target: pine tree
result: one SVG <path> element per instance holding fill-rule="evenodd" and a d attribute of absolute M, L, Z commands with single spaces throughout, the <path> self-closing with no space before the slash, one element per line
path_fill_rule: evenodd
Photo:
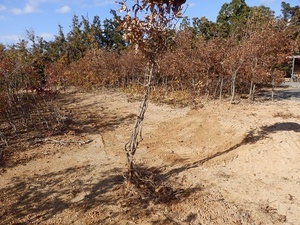
<path fill-rule="evenodd" d="M 103 45 L 106 49 L 118 52 L 122 51 L 125 48 L 126 44 L 122 36 L 122 32 L 119 29 L 119 28 L 122 23 L 121 17 L 117 15 L 116 11 L 112 9 L 110 13 L 114 16 L 113 17 L 112 19 L 105 19 L 103 23 L 103 36 L 104 40 Z"/>
<path fill-rule="evenodd" d="M 294 38 L 300 37 L 300 6 L 296 5 L 298 6 L 291 7 L 289 3 L 283 2 L 282 1 L 281 8 L 282 6 L 281 12 L 282 10 L 283 17 L 289 28 L 288 30 L 292 38 L 296 39 Z"/>
<path fill-rule="evenodd" d="M 229 3 L 226 3 L 222 6 L 217 18 L 217 23 L 219 31 L 219 36 L 223 37 L 227 37 L 230 35 L 237 35 L 237 34 L 241 35 L 241 32 L 243 29 L 248 20 L 250 12 L 250 7 L 246 4 L 245 0 L 233 0 Z"/>

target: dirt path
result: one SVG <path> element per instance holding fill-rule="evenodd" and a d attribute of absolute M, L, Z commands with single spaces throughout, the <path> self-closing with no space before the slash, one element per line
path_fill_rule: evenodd
<path fill-rule="evenodd" d="M 28 157 L 40 153 L 30 161 L 8 169 L 0 176 L 0 224 L 296 224 L 300 223 L 300 103 L 295 101 L 282 101 L 232 105 L 226 104 L 206 103 L 203 108 L 197 110 L 150 104 L 146 116 L 143 133 L 144 140 L 141 144 L 136 156 L 136 163 L 148 168 L 164 184 L 172 189 L 172 199 L 165 201 L 158 190 L 156 196 L 143 195 L 138 198 L 128 196 L 124 197 L 123 175 L 126 171 L 126 163 L 123 147 L 129 137 L 130 132 L 139 103 L 129 101 L 124 95 L 116 93 L 95 93 L 91 94 L 73 93 L 62 96 L 60 101 L 70 112 L 71 121 L 68 134 L 49 138 L 42 144 L 30 147 L 24 154 Z M 74 140 L 78 143 L 69 143 Z"/>

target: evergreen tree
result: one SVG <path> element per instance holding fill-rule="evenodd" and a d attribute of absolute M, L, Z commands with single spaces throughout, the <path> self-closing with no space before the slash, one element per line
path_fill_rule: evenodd
<path fill-rule="evenodd" d="M 48 43 L 48 47 L 47 52 L 48 56 L 52 62 L 56 62 L 61 59 L 64 59 L 67 55 L 67 48 L 66 50 L 67 41 L 64 34 L 63 29 L 64 28 L 60 25 L 59 24 L 58 31 L 58 35 L 55 35 L 54 41 Z"/>
<path fill-rule="evenodd" d="M 83 38 L 83 33 L 82 35 L 81 27 L 82 23 L 79 22 L 79 19 L 77 15 L 74 15 L 72 19 L 71 31 L 67 34 L 67 49 L 66 49 L 69 62 L 75 61 L 79 59 L 83 56 L 85 49 Z"/>
<path fill-rule="evenodd" d="M 104 37 L 103 47 L 104 47 L 109 50 L 120 52 L 121 51 L 125 48 L 126 44 L 122 36 L 122 32 L 119 30 L 119 26 L 122 24 L 121 17 L 117 15 L 115 10 L 111 10 L 111 12 L 110 12 L 113 16 L 113 18 L 104 20 L 103 25 L 103 39 Z"/>
<path fill-rule="evenodd" d="M 47 64 L 47 63 L 51 62 L 51 60 L 48 56 L 47 52 L 46 51 L 48 48 L 48 42 L 45 41 L 42 37 L 36 36 L 34 31 L 32 30 L 27 30 L 26 32 L 28 40 L 31 42 L 31 46 L 28 49 L 30 53 L 30 62 L 32 66 L 33 72 L 32 77 L 34 77 L 36 84 L 45 84 L 46 82 L 45 68 Z"/>
<path fill-rule="evenodd" d="M 288 30 L 292 38 L 295 38 L 300 37 L 300 6 L 296 5 L 298 6 L 291 7 L 289 3 L 284 2 L 283 1 L 281 5 L 282 9 L 281 9 L 283 16 L 283 18 L 289 27 L 289 29 Z"/>
<path fill-rule="evenodd" d="M 89 20 L 86 17 L 82 16 L 82 22 L 81 22 L 83 27 L 82 34 L 82 43 L 84 50 L 86 50 L 90 48 L 92 43 L 90 38 L 91 28 Z"/>
<path fill-rule="evenodd" d="M 88 37 L 92 40 L 89 40 L 99 48 L 103 46 L 104 39 L 102 30 L 101 26 L 101 22 L 99 16 L 94 16 L 93 21 L 91 25 L 90 32 L 90 36 Z"/>
<path fill-rule="evenodd" d="M 182 30 L 187 30 L 191 29 L 191 24 L 190 19 L 186 16 L 184 17 L 183 17 L 179 26 L 179 29 Z"/>
<path fill-rule="evenodd" d="M 212 37 L 216 37 L 217 35 L 216 23 L 213 22 L 208 20 L 206 17 L 201 17 L 200 19 L 198 18 L 193 18 L 193 31 L 198 35 L 200 35 L 206 39 L 206 40 L 212 38 Z"/>
<path fill-rule="evenodd" d="M 194 42 L 199 36 L 204 37 L 205 40 L 207 40 L 213 37 L 216 37 L 217 35 L 216 23 L 213 22 L 208 20 L 206 17 L 202 17 L 200 18 L 196 17 L 192 18 L 192 24 L 191 21 L 188 17 L 184 17 L 180 25 L 180 30 L 183 30 L 189 34 Z"/>
<path fill-rule="evenodd" d="M 250 7 L 246 4 L 245 0 L 233 0 L 229 3 L 227 3 L 223 4 L 217 18 L 217 23 L 219 32 L 219 36 L 223 37 L 227 37 L 230 35 L 235 34 L 239 34 L 240 35 L 243 28 L 247 22 L 250 14 Z"/>

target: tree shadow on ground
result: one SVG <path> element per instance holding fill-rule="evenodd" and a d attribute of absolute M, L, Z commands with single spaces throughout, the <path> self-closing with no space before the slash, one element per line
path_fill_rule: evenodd
<path fill-rule="evenodd" d="M 293 89 L 291 90 L 287 90 L 277 91 L 275 94 L 275 99 L 281 100 L 284 99 L 294 99 L 299 100 L 300 98 L 300 92 L 299 90 L 295 90 Z"/>
<path fill-rule="evenodd" d="M 85 118 L 77 118 L 71 121 L 65 131 L 74 131 L 76 135 L 77 134 L 81 134 L 88 133 L 90 134 L 101 133 L 109 131 L 113 131 L 121 125 L 132 122 L 136 116 L 136 115 L 130 113 L 126 115 L 113 115 L 108 112 L 102 112 L 101 116 L 96 114 L 91 114 L 91 112 L 87 111 L 86 113 L 82 112 L 85 116 Z"/>
<path fill-rule="evenodd" d="M 75 96 L 77 97 L 71 98 L 61 96 L 60 101 L 60 105 L 64 105 L 66 113 L 66 122 L 62 128 L 61 133 L 72 131 L 76 134 L 80 135 L 81 134 L 87 133 L 91 134 L 100 133 L 108 131 L 113 131 L 117 128 L 122 124 L 132 123 L 137 114 L 114 111 L 110 110 L 101 99 L 99 101 L 95 100 L 92 102 L 83 104 L 82 102 L 88 99 L 90 101 L 91 97 Z"/>
<path fill-rule="evenodd" d="M 278 86 L 274 92 L 274 100 L 289 100 L 291 99 L 299 101 L 300 99 L 300 86 L 294 87 L 293 86 L 289 87 L 289 85 L 285 85 L 283 86 Z M 259 92 L 255 96 L 263 99 L 268 99 L 268 100 L 272 98 L 272 92 L 269 90 L 259 90 Z"/>
<path fill-rule="evenodd" d="M 177 174 L 189 169 L 195 168 L 200 166 L 209 161 L 224 155 L 231 152 L 244 145 L 250 144 L 254 144 L 260 140 L 267 138 L 270 134 L 282 131 L 289 131 L 300 132 L 300 124 L 293 122 L 283 122 L 281 123 L 276 123 L 272 125 L 264 126 L 258 129 L 254 129 L 248 132 L 248 134 L 244 137 L 242 141 L 229 148 L 224 151 L 221 151 L 214 154 L 210 156 L 200 160 L 171 170 L 165 174 L 165 179 L 166 179 L 174 174 Z"/>
<path fill-rule="evenodd" d="M 23 134 L 21 139 L 20 131 L 14 137 L 11 133 L 8 138 L 14 140 L 9 142 L 9 146 L 0 145 L 0 154 L 3 154 L 3 157 L 0 157 L 0 173 L 7 168 L 11 168 L 22 163 L 26 163 L 30 161 L 44 156 L 42 153 L 39 157 L 38 153 L 33 157 L 22 157 L 19 153 L 23 153 L 36 147 L 47 138 L 58 139 L 65 139 L 68 143 L 68 138 L 73 140 L 79 138 L 82 142 L 81 138 L 86 134 L 101 134 L 105 132 L 117 130 L 116 129 L 121 125 L 132 123 L 137 115 L 130 113 L 123 113 L 119 115 L 115 113 L 111 112 L 100 103 L 96 103 L 99 105 L 99 111 L 93 111 L 91 108 L 93 104 L 85 106 L 84 109 L 74 107 L 74 115 L 68 114 L 69 113 L 62 114 L 57 128 L 49 133 L 45 132 L 45 135 L 37 135 L 36 132 L 31 131 L 28 133 Z M 26 134 L 31 138 L 23 138 Z M 72 104 L 67 102 L 66 104 Z"/>
<path fill-rule="evenodd" d="M 175 204 L 188 198 L 195 193 L 201 191 L 202 187 L 195 187 L 183 188 L 181 184 L 174 183 L 175 181 L 170 182 L 171 175 L 172 176 L 192 168 L 198 167 L 209 161 L 233 151 L 244 145 L 253 144 L 263 139 L 268 138 L 270 134 L 282 131 L 287 131 L 300 132 L 300 124 L 291 122 L 285 122 L 261 127 L 261 128 L 249 131 L 242 141 L 224 151 L 218 152 L 208 157 L 192 163 L 171 170 L 166 172 L 161 169 L 153 167 L 147 168 L 141 165 L 137 165 L 135 179 L 133 182 L 125 182 L 125 178 L 121 175 L 122 171 L 118 169 L 103 170 L 102 174 L 92 175 L 95 167 L 88 165 L 71 167 L 60 171 L 42 174 L 35 174 L 25 177 L 23 176 L 13 177 L 9 186 L 5 188 L 0 189 L 0 201 L 3 207 L 0 208 L 0 224 L 40 224 L 46 221 L 54 218 L 67 210 L 74 212 L 78 212 L 80 216 L 93 215 L 93 224 L 112 224 L 111 219 L 121 216 L 124 218 L 137 218 L 141 217 L 146 218 L 152 215 L 154 211 L 161 210 L 166 206 L 171 204 Z M 73 221 L 79 220 L 74 216 Z M 99 178 L 91 177 L 93 176 L 99 176 Z M 114 224 L 118 224 L 116 220 Z"/>
<path fill-rule="evenodd" d="M 87 166 L 75 167 L 71 167 L 60 171 L 43 174 L 32 174 L 31 176 L 23 177 L 24 176 L 13 177 L 11 182 L 12 184 L 5 188 L 0 189 L 0 200 L 2 204 L 0 211 L 1 224 L 39 224 L 44 222 L 67 209 L 77 208 L 79 206 L 78 210 L 85 207 L 86 208 L 96 206 L 95 198 L 97 195 L 97 200 L 101 200 L 96 204 L 114 204 L 114 202 L 110 201 L 102 196 L 103 195 L 111 190 L 114 186 L 123 182 L 123 178 L 118 169 L 105 171 L 103 173 L 104 178 L 94 185 L 91 180 L 87 179 L 90 175 L 94 168 L 92 166 L 86 165 Z M 80 204 L 77 203 L 78 200 Z"/>
<path fill-rule="evenodd" d="M 77 210 L 81 210 L 86 214 L 87 212 L 100 214 L 103 215 L 95 219 L 92 223 L 101 224 L 120 224 L 117 218 L 131 221 L 133 217 L 134 219 L 149 218 L 157 211 L 171 204 L 179 203 L 195 193 L 202 190 L 202 187 L 195 187 L 183 188 L 182 184 L 171 182 L 164 176 L 164 172 L 159 168 L 153 167 L 146 167 L 142 165 L 135 165 L 135 174 L 130 182 L 126 179 L 126 175 L 122 176 L 118 175 L 107 179 L 101 180 L 96 184 L 92 186 L 89 194 L 85 196 L 85 198 L 74 206 Z"/>
<path fill-rule="evenodd" d="M 133 182 L 128 182 L 121 174 L 121 169 L 113 169 L 105 171 L 99 174 L 99 179 L 93 175 L 94 167 L 89 165 L 71 167 L 60 171 L 41 174 L 33 174 L 27 177 L 19 176 L 13 177 L 9 186 L 5 188 L 0 189 L 0 200 L 3 206 L 0 210 L 0 224 L 42 224 L 48 221 L 53 222 L 55 218 L 64 218 L 69 215 L 71 220 L 67 223 L 72 223 L 85 217 L 86 220 L 95 224 L 112 224 L 111 219 L 120 216 L 125 219 L 131 220 L 131 218 L 146 218 L 160 207 L 179 202 L 194 193 L 202 189 L 198 187 L 183 189 L 180 184 L 170 184 L 161 170 L 157 168 L 148 168 L 141 166 L 136 166 L 137 176 Z"/>

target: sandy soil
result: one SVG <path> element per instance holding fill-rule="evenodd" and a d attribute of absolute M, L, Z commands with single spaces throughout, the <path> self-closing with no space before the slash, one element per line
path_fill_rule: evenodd
<path fill-rule="evenodd" d="M 139 105 L 138 101 L 130 101 L 123 93 L 64 93 L 59 100 L 68 111 L 69 126 L 67 134 L 54 136 L 31 145 L 18 156 L 30 159 L 20 164 L 9 167 L 0 175 L 0 224 L 162 224 L 300 224 L 300 102 L 289 100 L 255 102 L 255 104 L 241 102 L 235 105 L 225 103 L 221 104 L 214 102 L 204 103 L 202 108 L 195 110 L 188 108 L 175 108 L 165 105 L 150 104 L 147 112 L 143 130 L 143 139 L 136 155 L 136 164 L 140 166 L 140 171 L 146 169 L 158 184 L 158 188 L 151 193 L 137 193 L 124 185 L 124 175 L 126 171 L 126 160 L 123 147 L 129 137 Z"/>

